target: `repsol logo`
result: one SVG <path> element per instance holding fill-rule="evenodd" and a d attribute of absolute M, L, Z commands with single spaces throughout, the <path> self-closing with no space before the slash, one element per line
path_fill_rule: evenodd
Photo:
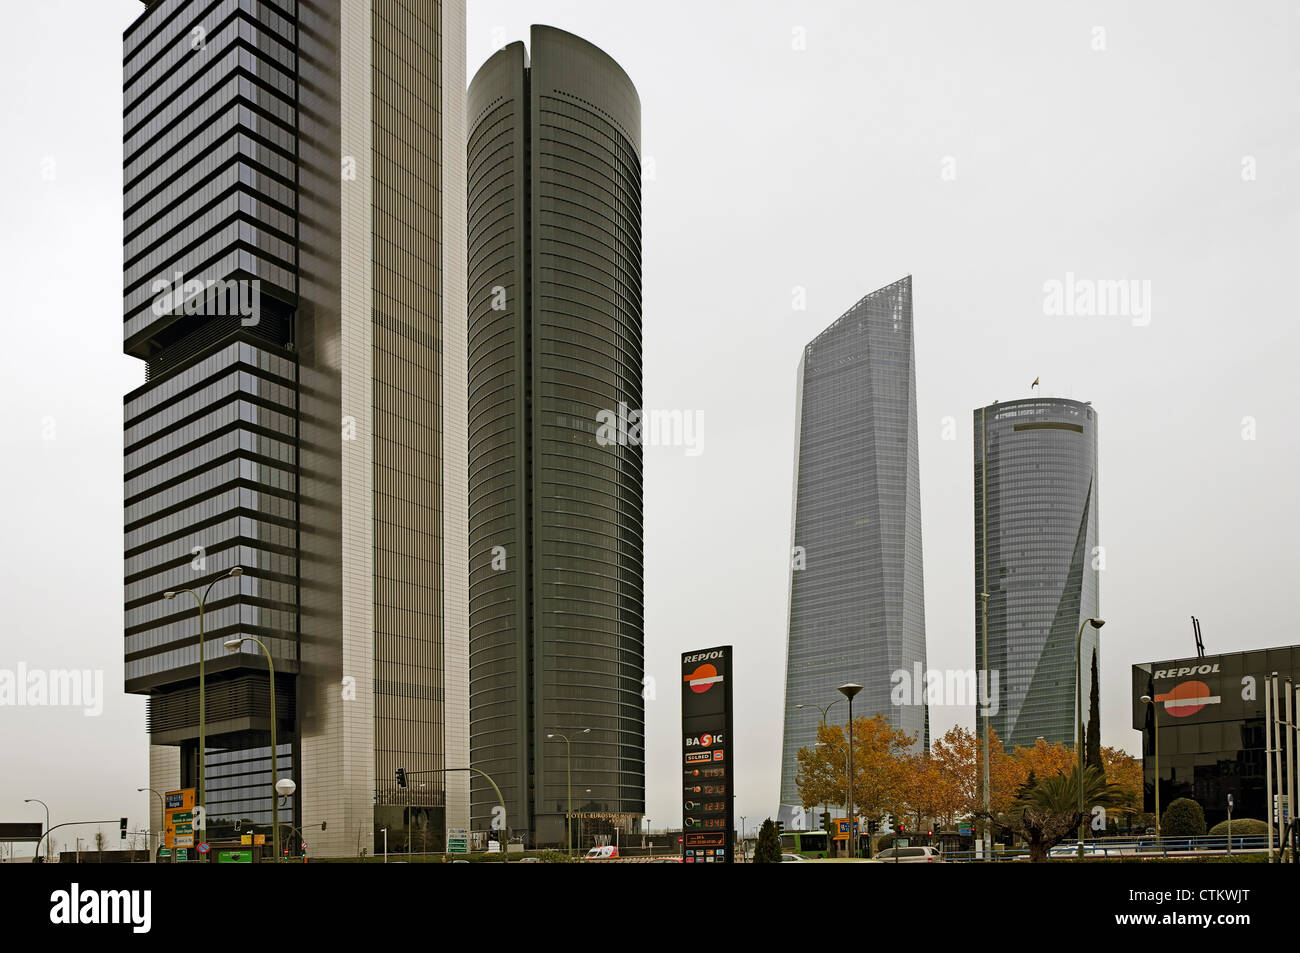
<path fill-rule="evenodd" d="M 684 665 L 712 659 L 721 659 L 723 655 L 723 651 L 716 651 L 699 653 L 692 655 L 685 656 L 683 660 Z"/>
<path fill-rule="evenodd" d="M 1194 675 L 1206 675 L 1219 673 L 1220 668 L 1218 663 L 1159 670 L 1154 671 L 1153 678 L 1176 678 Z"/>

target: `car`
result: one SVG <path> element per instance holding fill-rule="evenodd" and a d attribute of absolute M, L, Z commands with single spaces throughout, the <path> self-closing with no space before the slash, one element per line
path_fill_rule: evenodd
<path fill-rule="evenodd" d="M 1048 854 L 1049 858 L 1069 858 L 1078 856 L 1078 841 L 1059 844 L 1049 850 Z M 1094 856 L 1106 856 L 1109 852 L 1106 846 L 1085 843 L 1083 850 L 1085 857 Z"/>
<path fill-rule="evenodd" d="M 945 862 L 941 853 L 937 848 L 926 846 L 908 847 L 892 848 L 880 851 L 876 854 L 875 859 L 887 863 L 932 863 Z"/>
<path fill-rule="evenodd" d="M 807 862 L 807 858 L 797 854 L 789 853 L 783 853 L 781 856 L 781 863 L 796 863 Z"/>
<path fill-rule="evenodd" d="M 536 856 L 527 856 L 519 859 L 517 862 L 522 863 L 541 863 L 541 859 Z"/>
<path fill-rule="evenodd" d="M 588 860 L 617 859 L 619 855 L 617 846 L 610 845 L 592 847 L 587 853 L 584 859 Z"/>

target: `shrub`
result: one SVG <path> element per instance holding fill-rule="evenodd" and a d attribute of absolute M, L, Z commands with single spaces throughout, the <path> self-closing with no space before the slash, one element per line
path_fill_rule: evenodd
<path fill-rule="evenodd" d="M 1251 818 L 1233 818 L 1231 824 L 1231 830 L 1233 837 L 1242 836 L 1266 835 L 1268 831 L 1268 826 L 1266 822 Z M 1211 828 L 1209 834 L 1215 836 L 1227 836 L 1229 825 L 1227 821 L 1223 821 Z"/>
<path fill-rule="evenodd" d="M 1169 804 L 1164 813 L 1160 829 L 1163 837 L 1191 837 L 1204 835 L 1206 831 L 1204 813 L 1199 803 L 1187 798 L 1178 798 Z"/>
<path fill-rule="evenodd" d="M 782 851 L 776 826 L 772 819 L 768 818 L 763 823 L 760 830 L 754 854 L 754 863 L 780 863 Z"/>

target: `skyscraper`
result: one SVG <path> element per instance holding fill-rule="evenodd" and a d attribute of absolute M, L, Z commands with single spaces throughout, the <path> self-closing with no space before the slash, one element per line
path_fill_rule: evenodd
<path fill-rule="evenodd" d="M 564 844 L 571 758 L 574 808 L 588 834 L 633 829 L 644 812 L 643 597 L 642 450 L 630 432 L 602 440 L 600 414 L 642 406 L 640 103 L 632 82 L 612 58 L 580 38 L 549 27 L 531 28 L 531 59 L 520 41 L 497 52 L 481 67 L 469 87 L 470 696 L 472 761 L 498 783 L 506 803 L 506 825 L 535 844 Z M 488 827 L 499 805 L 486 780 L 474 777 L 473 827 Z"/>
<path fill-rule="evenodd" d="M 868 294 L 806 346 L 798 370 L 792 546 L 781 793 L 781 815 L 789 822 L 801 811 L 796 781 L 798 748 L 813 745 L 825 708 L 828 722 L 845 723 L 849 712 L 836 687 L 854 681 L 864 688 L 854 701 L 854 716 L 883 714 L 895 728 L 916 736 L 916 748 L 928 747 L 928 709 L 921 696 L 897 706 L 891 697 L 893 674 L 902 670 L 911 679 L 926 663 L 915 373 L 913 343 L 911 276 Z"/>
<path fill-rule="evenodd" d="M 1099 576 L 1096 412 L 1089 404 L 1065 399 L 1038 397 L 995 404 L 974 411 L 975 576 L 976 666 L 982 669 L 979 593 L 988 592 L 988 670 L 998 678 L 989 721 L 1005 747 L 1032 746 L 1040 735 L 1048 743 L 1074 744 L 1076 732 L 1076 639 L 1082 621 L 1099 616 Z M 1098 649 L 1098 631 L 1087 625 L 1082 639 L 1083 705 L 1086 718 L 1092 657 Z M 987 509 L 983 506 L 985 432 L 987 436 Z"/>
<path fill-rule="evenodd" d="M 296 828 L 314 856 L 373 851 L 377 827 L 389 827 L 391 847 L 409 831 L 419 846 L 436 847 L 446 827 L 468 827 L 468 776 L 430 773 L 399 793 L 394 770 L 431 771 L 468 764 L 468 677 L 463 0 L 150 0 L 124 34 L 124 349 L 145 363 L 145 383 L 125 397 L 125 688 L 147 696 L 152 789 L 198 786 L 201 706 L 206 746 L 203 776 L 210 837 L 271 822 L 268 662 L 254 641 L 227 652 L 228 639 L 259 638 L 275 661 L 278 774 L 297 782 L 297 793 L 280 812 L 281 826 Z M 205 594 L 204 697 L 199 701 L 198 598 Z"/>

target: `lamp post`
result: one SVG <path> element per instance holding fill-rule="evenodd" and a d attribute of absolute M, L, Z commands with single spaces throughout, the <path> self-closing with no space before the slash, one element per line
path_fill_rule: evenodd
<path fill-rule="evenodd" d="M 230 653 L 238 652 L 243 642 L 248 641 L 256 644 L 266 656 L 269 676 L 270 704 L 271 774 L 271 781 L 273 789 L 272 808 L 273 842 L 276 863 L 280 862 L 280 834 L 278 821 L 279 783 L 277 776 L 277 751 L 275 681 L 275 671 L 271 654 L 263 642 L 253 636 L 242 636 L 227 640 L 224 644 L 225 649 Z M 293 787 L 285 795 L 293 794 Z"/>
<path fill-rule="evenodd" d="M 174 600 L 179 592 L 189 592 L 196 600 L 199 611 L 198 662 L 199 668 L 198 759 L 198 776 L 196 806 L 205 807 L 205 768 L 206 746 L 205 709 L 205 645 L 204 612 L 206 599 L 213 585 L 227 577 L 239 577 L 243 574 L 242 566 L 235 567 L 210 582 L 201 596 L 193 589 L 170 590 L 163 593 L 165 600 Z"/>
<path fill-rule="evenodd" d="M 980 512 L 981 518 L 982 566 L 980 576 L 981 590 L 978 595 L 981 615 L 981 663 L 985 697 L 982 710 L 984 726 L 981 745 L 983 760 L 982 777 L 984 817 L 982 842 L 984 859 L 989 860 L 992 854 L 991 782 L 990 753 L 990 719 L 991 701 L 988 697 L 990 682 L 988 634 L 988 604 L 990 597 L 988 575 L 987 515 L 988 509 L 987 477 L 988 463 L 987 443 L 988 433 L 986 415 L 988 408 L 981 408 L 981 501 Z"/>
<path fill-rule="evenodd" d="M 138 793 L 148 792 L 159 798 L 160 802 L 160 823 L 165 824 L 165 818 L 166 814 L 165 805 L 165 800 L 162 794 L 150 788 L 143 787 L 136 789 Z M 157 853 L 151 850 L 154 855 L 152 861 L 157 863 Z M 152 828 L 152 822 L 149 827 Z M 150 833 L 152 838 L 152 829 Z"/>
<path fill-rule="evenodd" d="M 844 758 L 845 762 L 846 780 L 846 786 L 849 775 L 848 763 L 849 755 L 845 749 L 835 743 L 816 742 L 814 747 L 823 746 L 838 750 Z M 833 832 L 828 829 L 826 835 L 828 839 L 827 850 L 827 856 L 830 856 L 830 848 L 834 840 Z M 852 827 L 852 818 L 850 818 L 850 830 Z"/>
<path fill-rule="evenodd" d="M 856 820 L 854 809 L 853 788 L 854 779 L 853 758 L 853 732 L 852 699 L 862 690 L 862 686 L 854 683 L 849 683 L 839 687 L 839 691 L 848 701 L 849 714 L 848 721 L 848 776 L 847 780 L 848 814 L 850 849 L 850 857 L 857 858 L 857 843 Z"/>
<path fill-rule="evenodd" d="M 795 710 L 810 707 L 818 709 L 821 713 L 821 725 L 825 726 L 827 720 L 829 708 L 843 699 L 836 699 L 825 706 L 820 706 L 815 704 L 799 704 L 794 706 Z M 817 829 L 815 823 L 813 829 Z"/>
<path fill-rule="evenodd" d="M 1077 705 L 1076 746 L 1078 754 L 1078 808 L 1079 814 L 1077 856 L 1079 860 L 1083 860 L 1085 831 L 1084 810 L 1084 762 L 1083 739 L 1082 701 L 1081 639 L 1084 629 L 1089 625 L 1098 630 L 1105 624 L 1104 619 L 1088 618 L 1081 622 L 1076 640 L 1076 695 Z"/>
<path fill-rule="evenodd" d="M 1160 795 L 1159 790 L 1160 777 L 1159 756 L 1158 707 L 1150 695 L 1144 695 L 1139 699 L 1142 703 L 1151 705 L 1153 720 L 1154 749 L 1155 803 L 1156 828 L 1157 838 L 1161 837 Z"/>
<path fill-rule="evenodd" d="M 566 745 L 567 798 L 568 803 L 566 821 L 566 841 L 567 851 L 571 857 L 573 853 L 573 839 L 572 822 L 573 818 L 572 805 L 571 743 L 567 735 L 557 731 L 553 731 L 547 734 L 547 739 L 553 739 L 557 737 L 563 739 Z M 584 735 L 591 732 L 590 728 L 580 729 Z"/>
<path fill-rule="evenodd" d="M 24 803 L 40 803 L 45 810 L 46 818 L 46 832 L 48 832 L 50 827 L 50 817 L 48 805 L 42 800 L 33 798 L 24 799 Z M 48 863 L 50 855 L 50 848 L 47 843 L 46 850 L 46 860 Z"/>

